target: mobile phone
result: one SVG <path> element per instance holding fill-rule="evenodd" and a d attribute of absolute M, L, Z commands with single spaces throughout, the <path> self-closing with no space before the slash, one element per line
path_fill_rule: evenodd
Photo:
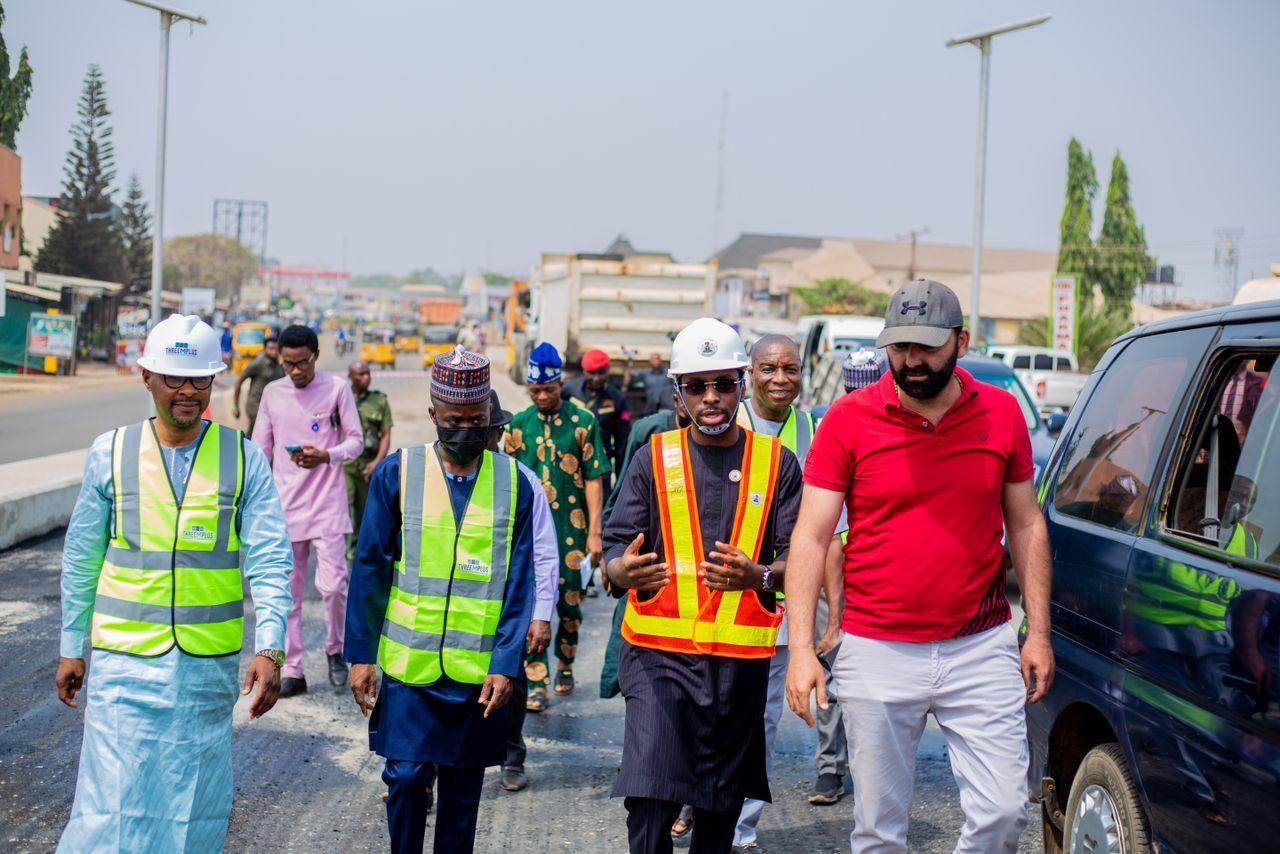
<path fill-rule="evenodd" d="M 287 452 L 291 454 L 298 453 L 302 451 L 302 445 L 298 444 L 286 444 L 284 447 Z"/>

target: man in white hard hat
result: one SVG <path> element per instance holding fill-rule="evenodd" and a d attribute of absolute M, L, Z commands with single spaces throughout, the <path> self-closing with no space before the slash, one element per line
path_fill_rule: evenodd
<path fill-rule="evenodd" d="M 627 708 L 622 766 L 612 796 L 625 798 L 631 852 L 671 852 L 671 827 L 684 803 L 694 807 L 692 852 L 729 852 L 744 797 L 768 801 L 763 725 L 770 663 L 782 617 L 774 602 L 785 569 L 789 535 L 798 512 L 802 473 L 794 456 L 778 438 L 739 427 L 735 419 L 748 362 L 740 336 L 732 328 L 713 318 L 700 318 L 681 331 L 674 341 L 669 375 L 693 426 L 653 436 L 648 453 L 638 453 L 623 477 L 605 535 L 606 569 L 611 589 L 628 594 L 618 678 Z"/>
<path fill-rule="evenodd" d="M 88 452 L 82 488 L 67 530 L 61 576 L 62 606 L 61 656 L 56 678 L 58 698 L 73 709 L 85 679 L 84 640 L 89 633 L 94 652 L 75 801 L 58 850 L 69 852 L 144 850 L 221 851 L 232 805 L 231 712 L 236 701 L 244 624 L 242 580 L 247 577 L 255 608 L 255 643 L 239 695 L 258 687 L 248 709 L 252 720 L 273 708 L 279 688 L 291 553 L 278 497 L 265 456 L 237 430 L 202 420 L 215 375 L 227 368 L 220 358 L 218 333 L 196 316 L 173 315 L 152 329 L 138 363 L 157 416 L 98 436 Z"/>

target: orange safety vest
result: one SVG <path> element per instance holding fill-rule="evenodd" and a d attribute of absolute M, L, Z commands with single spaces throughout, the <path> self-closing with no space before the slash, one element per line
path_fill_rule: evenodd
<path fill-rule="evenodd" d="M 655 492 L 659 507 L 666 560 L 675 577 L 653 597 L 642 601 L 635 590 L 630 591 L 622 626 L 622 636 L 633 645 L 673 652 L 753 659 L 772 657 L 784 609 L 769 611 L 761 603 L 755 591 L 709 591 L 698 577 L 698 565 L 705 559 L 694 482 L 687 446 L 689 428 L 654 435 L 651 440 Z M 753 561 L 758 560 L 766 523 L 774 498 L 782 444 L 778 438 L 743 430 L 746 436 L 735 522 L 728 542 L 743 550 Z"/>

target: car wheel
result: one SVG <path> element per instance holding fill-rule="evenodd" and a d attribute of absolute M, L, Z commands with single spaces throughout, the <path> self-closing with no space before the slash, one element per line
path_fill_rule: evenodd
<path fill-rule="evenodd" d="M 1064 849 L 1071 854 L 1147 854 L 1151 851 L 1148 821 L 1122 750 L 1117 743 L 1107 743 L 1094 748 L 1087 753 L 1072 783 L 1063 832 Z"/>

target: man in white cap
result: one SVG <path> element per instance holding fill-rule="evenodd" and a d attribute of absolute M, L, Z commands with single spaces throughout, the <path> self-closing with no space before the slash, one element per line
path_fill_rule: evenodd
<path fill-rule="evenodd" d="M 255 641 L 240 695 L 258 688 L 249 708 L 251 720 L 273 708 L 279 689 L 291 553 L 279 500 L 265 456 L 237 430 L 202 420 L 215 375 L 224 370 L 217 332 L 195 316 L 173 315 L 152 329 L 138 363 L 157 416 L 98 436 L 88 452 L 82 489 L 68 527 L 63 555 L 61 656 L 56 678 L 58 697 L 72 709 L 85 680 L 84 639 L 89 634 L 94 652 L 75 800 L 58 851 L 221 851 L 232 805 L 231 712 L 236 701 L 244 622 L 242 579 L 248 579 L 255 607 Z"/>
<path fill-rule="evenodd" d="M 647 453 L 637 453 L 623 479 L 605 534 L 606 570 L 611 589 L 628 594 L 618 678 L 627 707 L 622 765 L 612 796 L 626 798 L 630 850 L 635 854 L 672 851 L 671 829 L 683 803 L 694 807 L 691 852 L 729 852 L 743 798 L 769 799 L 765 760 L 764 715 L 770 664 L 782 616 L 774 605 L 786 564 L 789 535 L 799 510 L 800 465 L 778 438 L 741 428 L 735 419 L 748 362 L 740 336 L 731 327 L 713 318 L 700 318 L 681 331 L 674 341 L 669 375 L 693 426 L 654 435 Z"/>

